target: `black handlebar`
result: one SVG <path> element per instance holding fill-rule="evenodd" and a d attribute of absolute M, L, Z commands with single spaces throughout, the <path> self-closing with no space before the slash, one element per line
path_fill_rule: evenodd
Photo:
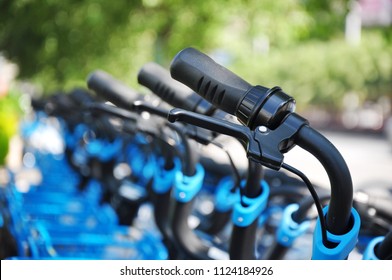
<path fill-rule="evenodd" d="M 262 86 L 253 86 L 229 70 L 220 65 L 208 56 L 192 48 L 186 48 L 178 53 L 173 60 L 170 69 L 171 74 L 173 78 L 183 83 L 195 91 L 218 108 L 230 114 L 237 116 L 238 120 L 245 125 L 251 128 L 262 125 L 272 129 L 277 127 L 285 116 L 289 113 L 294 111 L 295 105 L 295 100 L 283 92 L 278 86 L 270 89 Z"/>
<path fill-rule="evenodd" d="M 185 85 L 175 80 L 170 76 L 170 72 L 158 64 L 151 62 L 144 65 L 140 70 L 138 74 L 138 82 L 149 89 L 163 100 L 174 107 L 177 107 L 203 114 L 209 115 L 213 113 L 216 108 Z"/>
<path fill-rule="evenodd" d="M 173 60 L 171 64 L 170 71 L 173 78 L 188 86 L 217 107 L 229 113 L 234 114 L 238 106 L 239 101 L 244 97 L 245 93 L 251 89 L 251 85 L 230 71 L 218 64 L 209 57 L 193 48 L 187 48 L 178 53 Z"/>
<path fill-rule="evenodd" d="M 289 119 L 288 115 L 294 115 L 295 99 L 285 94 L 278 86 L 270 89 L 260 86 L 252 86 L 248 83 L 204 54 L 192 48 L 187 48 L 178 53 L 173 60 L 170 68 L 172 77 L 187 85 L 220 109 L 237 116 L 240 122 L 252 129 L 262 125 L 274 130 Z M 353 187 L 350 172 L 342 156 L 328 140 L 308 125 L 302 125 L 293 140 L 297 145 L 313 154 L 322 164 L 328 174 L 331 185 L 331 200 L 326 219 L 328 230 L 334 234 L 343 234 L 350 230 L 350 221 L 353 196 Z M 239 136 L 249 137 L 240 128 Z M 235 126 L 230 125 L 231 135 Z M 208 126 L 212 129 L 213 120 Z"/>
<path fill-rule="evenodd" d="M 97 94 L 101 96 L 102 98 L 111 102 L 116 106 L 121 107 L 125 109 L 129 109 L 133 102 L 139 98 L 139 93 L 133 90 L 120 81 L 116 79 L 109 74 L 101 70 L 97 70 L 89 74 L 87 78 L 87 82 L 88 88 L 92 90 Z"/>

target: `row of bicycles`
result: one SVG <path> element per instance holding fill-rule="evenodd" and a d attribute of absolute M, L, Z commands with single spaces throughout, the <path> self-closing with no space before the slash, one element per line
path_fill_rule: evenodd
<path fill-rule="evenodd" d="M 169 70 L 153 62 L 145 64 L 138 73 L 137 79 L 150 93 L 139 93 L 102 70 L 93 71 L 87 78 L 87 87 L 31 100 L 32 111 L 20 124 L 20 134 L 23 144 L 21 171 L 7 170 L 8 180 L 1 185 L 0 248 L 1 259 L 58 259 L 219 260 L 282 259 L 345 260 L 349 259 L 382 260 L 392 259 L 392 189 L 385 188 L 379 192 L 374 192 L 377 186 L 354 190 L 348 165 L 335 146 L 295 111 L 295 99 L 279 87 L 267 88 L 259 85 L 253 86 L 203 53 L 193 48 L 185 48 L 174 57 Z M 314 185 L 303 172 L 285 162 L 283 156 L 296 146 L 306 150 L 320 162 L 328 175 L 330 188 Z M 40 180 L 24 179 L 22 171 L 35 170 Z"/>

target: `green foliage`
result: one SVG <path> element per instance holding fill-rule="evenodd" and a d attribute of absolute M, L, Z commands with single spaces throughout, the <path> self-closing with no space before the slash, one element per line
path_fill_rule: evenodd
<path fill-rule="evenodd" d="M 0 11 L 1 24 L 0 47 L 9 58 L 20 65 L 20 78 L 28 78 L 42 85 L 47 90 L 59 87 L 69 87 L 85 85 L 85 79 L 88 73 L 98 68 L 104 69 L 119 78 L 128 82 L 132 76 L 132 83 L 136 83 L 136 72 L 145 63 L 152 60 L 156 60 L 164 64 L 168 64 L 170 60 L 179 49 L 185 47 L 189 44 L 200 47 L 213 44 L 208 38 L 212 38 L 217 31 L 214 27 L 215 22 L 219 22 L 219 17 L 211 17 L 211 12 L 219 15 L 220 5 L 202 1 L 194 1 L 188 2 L 175 0 L 169 1 L 152 0 L 136 1 L 118 1 L 114 4 L 109 1 L 100 0 L 78 1 L 39 1 L 16 0 L 3 2 Z"/>
<path fill-rule="evenodd" d="M 390 45 L 383 37 L 376 33 L 371 32 L 363 34 L 363 43 L 358 46 L 350 46 L 342 38 L 326 42 L 314 41 L 308 41 L 294 47 L 281 50 L 273 50 L 267 55 L 255 55 L 250 59 L 238 59 L 239 63 L 231 65 L 231 69 L 247 78 L 255 84 L 270 86 L 279 85 L 288 93 L 296 98 L 300 106 L 304 106 L 309 103 L 334 107 L 340 107 L 343 96 L 348 93 L 357 93 L 363 101 L 368 98 L 374 99 L 383 95 L 392 97 L 392 54 Z"/>
<path fill-rule="evenodd" d="M 18 104 L 18 100 L 19 94 L 15 92 L 11 91 L 10 93 L 5 96 L 0 96 L 0 166 L 4 165 L 6 156 L 7 156 L 9 148 L 9 142 L 10 138 L 16 134 L 17 132 L 19 117 L 21 114 L 21 110 Z"/>
<path fill-rule="evenodd" d="M 36 81 L 42 83 L 46 89 L 58 85 L 63 85 L 69 81 L 85 77 L 87 68 L 96 67 L 100 64 L 105 62 L 104 58 L 112 51 L 111 45 L 113 45 L 112 36 L 124 34 L 122 30 L 127 24 L 129 14 L 133 6 L 126 1 L 117 1 L 116 6 L 106 1 L 41 1 L 16 0 L 14 1 L 7 1 L 8 9 L 1 8 L 1 16 L 3 22 L 0 26 L 3 31 L 0 37 L 0 48 L 4 50 L 6 55 L 20 65 L 20 78 L 32 78 Z"/>
<path fill-rule="evenodd" d="M 211 54 L 224 53 L 226 66 L 251 82 L 268 86 L 279 85 L 298 100 L 299 104 L 324 103 L 334 106 L 338 105 L 343 95 L 348 92 L 356 92 L 363 98 L 391 94 L 392 29 L 364 30 L 361 45 L 356 47 L 348 45 L 344 40 L 344 24 L 349 5 L 349 0 L 320 1 L 316 0 L 276 0 L 272 1 L 244 0 L 191 1 L 177 0 L 147 0 L 131 1 L 119 0 L 114 3 L 102 0 L 68 1 L 46 0 L 3 0 L 0 4 L 0 48 L 7 56 L 20 65 L 20 78 L 27 78 L 41 85 L 47 92 L 58 88 L 67 89 L 77 86 L 85 86 L 85 79 L 91 71 L 100 68 L 134 87 L 138 87 L 136 77 L 138 70 L 148 61 L 155 61 L 167 67 L 176 53 L 185 47 L 192 46 Z"/>

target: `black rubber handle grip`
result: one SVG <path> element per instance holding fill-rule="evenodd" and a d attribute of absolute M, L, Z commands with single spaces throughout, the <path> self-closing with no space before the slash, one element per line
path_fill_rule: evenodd
<path fill-rule="evenodd" d="M 229 70 L 220 65 L 208 56 L 193 48 L 186 48 L 178 53 L 174 58 L 171 64 L 170 71 L 173 78 L 186 85 L 203 97 L 218 108 L 227 112 L 235 116 L 235 114 L 239 105 L 246 94 L 253 86 Z"/>
<path fill-rule="evenodd" d="M 97 70 L 89 74 L 87 78 L 87 82 L 88 88 L 94 91 L 98 95 L 102 98 L 111 102 L 115 105 L 122 108 L 127 109 L 131 109 L 133 102 L 139 98 L 139 94 L 135 91 L 120 81 L 116 79 L 109 74 L 101 70 Z"/>
<path fill-rule="evenodd" d="M 158 64 L 151 62 L 144 65 L 140 70 L 138 74 L 138 82 L 149 89 L 163 100 L 172 106 L 182 108 L 191 111 L 209 115 L 215 108 L 192 90 L 188 87 L 172 78 L 169 71 Z"/>

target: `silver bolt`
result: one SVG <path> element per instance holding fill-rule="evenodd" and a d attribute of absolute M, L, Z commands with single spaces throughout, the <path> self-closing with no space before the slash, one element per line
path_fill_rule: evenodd
<path fill-rule="evenodd" d="M 264 133 L 268 132 L 268 128 L 264 126 L 259 126 L 258 128 L 259 132 Z"/>

